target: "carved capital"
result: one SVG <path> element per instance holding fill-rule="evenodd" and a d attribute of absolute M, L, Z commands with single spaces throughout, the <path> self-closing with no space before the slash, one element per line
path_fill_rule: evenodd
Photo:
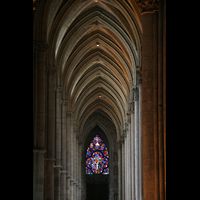
<path fill-rule="evenodd" d="M 142 71 L 140 69 L 136 71 L 136 83 L 137 85 L 141 85 L 142 83 Z"/>
<path fill-rule="evenodd" d="M 60 100 L 62 101 L 62 105 L 65 106 L 67 106 L 68 102 L 67 100 Z"/>
<path fill-rule="evenodd" d="M 131 111 L 130 111 L 128 113 L 127 111 L 128 120 L 127 118 L 127 123 L 131 123 Z"/>
<path fill-rule="evenodd" d="M 141 11 L 141 13 L 150 12 L 158 11 L 159 7 L 159 0 L 136 0 L 137 4 Z"/>
<path fill-rule="evenodd" d="M 131 103 L 131 113 L 134 113 L 135 112 L 134 107 L 134 99 Z"/>
<path fill-rule="evenodd" d="M 123 135 L 125 139 L 127 135 L 127 130 L 123 130 Z"/>
<path fill-rule="evenodd" d="M 58 87 L 57 85 L 56 89 L 56 93 L 61 93 L 63 88 L 62 87 Z"/>
<path fill-rule="evenodd" d="M 71 112 L 67 111 L 66 114 L 67 117 L 71 117 Z"/>
<path fill-rule="evenodd" d="M 134 97 L 134 101 L 139 99 L 139 89 L 137 88 L 133 88 Z"/>

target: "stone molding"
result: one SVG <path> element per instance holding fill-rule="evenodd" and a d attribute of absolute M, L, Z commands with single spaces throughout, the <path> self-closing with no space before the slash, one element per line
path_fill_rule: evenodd
<path fill-rule="evenodd" d="M 141 13 L 145 13 L 145 12 L 149 13 L 153 13 L 154 11 L 158 11 L 159 7 L 159 0 L 137 0 L 136 2 L 141 11 Z"/>
<path fill-rule="evenodd" d="M 66 171 L 60 171 L 60 173 L 64 173 L 63 174 L 68 172 Z"/>
<path fill-rule="evenodd" d="M 53 162 L 56 160 L 53 158 L 45 158 L 44 160 L 46 161 Z"/>
<path fill-rule="evenodd" d="M 62 168 L 62 166 L 60 165 L 55 165 L 52 167 L 57 168 Z"/>
<path fill-rule="evenodd" d="M 44 149 L 33 149 L 33 152 L 38 153 L 46 153 L 48 151 Z"/>

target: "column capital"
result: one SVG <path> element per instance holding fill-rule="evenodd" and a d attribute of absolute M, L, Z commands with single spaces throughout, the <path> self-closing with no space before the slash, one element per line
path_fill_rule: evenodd
<path fill-rule="evenodd" d="M 137 86 L 141 85 L 142 83 L 142 70 L 140 69 L 136 71 L 136 82 Z"/>
<path fill-rule="evenodd" d="M 134 100 L 132 100 L 131 105 L 131 113 L 134 113 L 135 112 L 134 105 Z"/>
<path fill-rule="evenodd" d="M 147 13 L 153 13 L 154 11 L 158 11 L 159 7 L 159 0 L 136 0 L 136 2 L 138 6 L 139 7 L 142 14 Z"/>
<path fill-rule="evenodd" d="M 48 151 L 44 149 L 33 149 L 33 152 L 38 153 L 46 153 Z"/>
<path fill-rule="evenodd" d="M 63 88 L 63 87 L 56 86 L 56 93 L 61 93 Z"/>
<path fill-rule="evenodd" d="M 60 171 L 60 173 L 67 174 L 67 171 Z"/>
<path fill-rule="evenodd" d="M 53 158 L 46 158 L 43 160 L 50 162 L 54 162 L 56 160 Z"/>
<path fill-rule="evenodd" d="M 74 179 L 70 179 L 70 185 L 73 186 Z"/>
<path fill-rule="evenodd" d="M 123 138 L 126 138 L 127 134 L 127 131 L 125 126 L 125 130 L 123 130 Z M 126 124 L 124 125 L 126 126 Z"/>
<path fill-rule="evenodd" d="M 71 112 L 67 111 L 66 114 L 67 117 L 71 117 Z"/>
<path fill-rule="evenodd" d="M 134 101 L 139 99 L 139 89 L 136 87 L 132 89 L 134 94 Z"/>
<path fill-rule="evenodd" d="M 128 115 L 127 119 L 128 117 L 127 122 L 127 123 L 131 123 L 131 110 L 127 112 L 127 117 Z"/>
<path fill-rule="evenodd" d="M 63 106 L 67 106 L 68 102 L 67 100 L 61 100 L 61 102 Z"/>
<path fill-rule="evenodd" d="M 62 166 L 60 165 L 55 165 L 52 167 L 57 168 L 62 168 Z"/>

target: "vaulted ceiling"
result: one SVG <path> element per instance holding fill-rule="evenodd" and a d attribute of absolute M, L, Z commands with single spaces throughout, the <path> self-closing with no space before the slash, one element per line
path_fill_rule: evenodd
<path fill-rule="evenodd" d="M 141 17 L 135 1 L 131 0 L 66 0 L 68 1 L 48 0 L 43 10 L 44 19 L 41 26 L 45 33 L 45 39 L 49 47 L 48 62 L 52 65 L 57 68 L 56 81 L 57 85 L 63 87 L 63 99 L 68 100 L 68 111 L 71 111 L 81 133 L 87 118 L 98 109 L 106 113 L 112 120 L 118 133 L 122 129 L 126 119 L 128 109 L 128 104 L 132 97 L 131 95 L 132 87 L 136 82 L 136 72 L 137 66 L 140 66 L 141 42 Z"/>

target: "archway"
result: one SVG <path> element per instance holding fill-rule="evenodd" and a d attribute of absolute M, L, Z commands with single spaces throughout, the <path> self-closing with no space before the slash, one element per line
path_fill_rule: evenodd
<path fill-rule="evenodd" d="M 118 189 L 117 187 L 116 180 L 118 180 L 118 176 L 115 172 L 114 174 L 114 170 L 116 167 L 116 154 L 117 156 L 116 145 L 112 139 L 116 137 L 115 136 L 114 134 L 113 137 L 103 130 L 104 128 L 99 124 L 92 128 L 87 135 L 83 143 L 82 160 L 82 191 L 83 199 L 89 200 L 90 199 L 103 199 L 108 200 L 113 198 L 114 192 L 116 193 Z M 102 140 L 106 147 L 108 151 L 109 157 L 109 174 L 101 174 L 103 173 L 98 174 L 92 173 L 94 174 L 87 174 L 86 171 L 86 156 L 88 147 L 96 135 L 98 135 Z M 93 119 L 94 121 L 95 116 L 101 119 L 102 115 L 98 111 L 96 112 L 95 112 L 89 117 L 87 121 Z"/>

